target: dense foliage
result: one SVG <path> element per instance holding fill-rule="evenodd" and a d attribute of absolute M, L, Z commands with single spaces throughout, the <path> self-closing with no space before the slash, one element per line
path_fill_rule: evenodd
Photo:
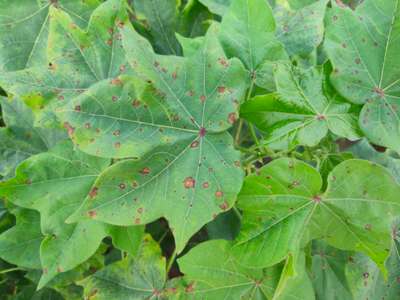
<path fill-rule="evenodd" d="M 0 82 L 1 90 L 0 167 L 0 299 L 210 299 L 400 300 L 400 0 L 370 0 L 360 1 L 318 0 L 0 0 Z"/>

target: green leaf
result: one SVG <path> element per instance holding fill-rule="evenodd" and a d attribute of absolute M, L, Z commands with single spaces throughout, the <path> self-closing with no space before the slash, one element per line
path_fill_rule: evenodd
<path fill-rule="evenodd" d="M 73 149 L 70 143 L 63 143 L 48 152 L 33 156 L 21 164 L 17 169 L 17 174 L 15 178 L 0 184 L 0 195 L 11 202 L 20 206 L 38 210 L 41 215 L 41 230 L 45 236 L 40 248 L 40 256 L 43 269 L 43 274 L 38 287 L 42 287 L 56 275 L 72 269 L 89 258 L 96 251 L 104 237 L 113 233 L 107 225 L 91 220 L 85 220 L 75 224 L 64 224 L 67 217 L 77 209 L 87 194 L 92 195 L 97 192 L 90 188 L 99 174 L 110 162 L 106 159 L 92 157 Z M 138 227 L 138 234 L 143 230 Z"/>
<path fill-rule="evenodd" d="M 133 5 L 136 13 L 140 16 L 144 16 L 149 26 L 149 33 L 156 52 L 162 54 L 170 54 L 177 55 L 181 54 L 180 46 L 175 36 L 175 32 L 177 31 L 178 24 L 178 8 L 180 4 L 180 0 L 133 0 Z"/>
<path fill-rule="evenodd" d="M 84 289 L 84 294 L 85 298 L 94 298 L 99 300 L 106 299 L 120 300 L 141 299 L 149 299 L 151 298 L 160 299 L 159 297 L 163 291 L 166 278 L 166 273 L 165 258 L 161 256 L 161 251 L 157 243 L 152 240 L 150 236 L 146 236 L 144 239 L 136 256 L 128 256 L 122 260 L 107 266 L 103 269 L 99 271 L 80 282 Z"/>
<path fill-rule="evenodd" d="M 199 0 L 199 2 L 206 6 L 212 13 L 222 16 L 223 15 L 227 12 L 232 1 L 233 0 Z"/>
<path fill-rule="evenodd" d="M 194 248 L 186 255 L 178 259 L 178 263 L 185 276 L 185 280 L 189 285 L 187 291 L 193 293 L 193 298 L 206 299 L 271 299 L 275 288 L 279 280 L 280 268 L 262 269 L 263 268 L 252 269 L 246 268 L 237 263 L 231 253 L 232 243 L 222 240 L 214 240 L 202 243 Z"/>
<path fill-rule="evenodd" d="M 123 28 L 123 39 L 130 62 L 137 73 L 152 84 L 145 87 L 141 94 L 129 78 L 119 78 L 119 87 L 110 87 L 108 82 L 100 83 L 78 98 L 72 105 L 79 108 L 66 113 L 65 120 L 73 130 L 73 140 L 83 151 L 106 157 L 134 157 L 140 160 L 125 160 L 114 165 L 102 174 L 95 184 L 99 192 L 94 201 L 89 196 L 70 221 L 91 217 L 104 222 L 119 225 L 145 224 L 164 216 L 172 227 L 178 251 L 183 249 L 188 239 L 205 224 L 232 206 L 239 191 L 243 176 L 239 161 L 239 153 L 233 149 L 231 136 L 226 131 L 237 117 L 236 106 L 243 97 L 247 84 L 245 73 L 240 62 L 235 59 L 227 61 L 213 31 L 209 31 L 201 48 L 189 58 L 156 55 L 152 51 L 149 44 L 130 27 Z"/>
<path fill-rule="evenodd" d="M 42 139 L 33 131 L 22 128 L 0 128 L 0 175 L 7 179 L 14 176 L 15 169 L 20 162 L 31 156 L 47 150 L 47 148 Z"/>
<path fill-rule="evenodd" d="M 0 235 L 0 257 L 10 263 L 18 265 L 19 267 L 28 268 L 40 269 L 41 265 L 39 253 L 40 245 L 43 238 L 40 228 L 40 216 L 36 211 L 24 209 L 16 209 L 14 213 L 16 217 L 16 225 Z"/>
<path fill-rule="evenodd" d="M 299 272 L 295 275 L 282 272 L 282 265 L 278 265 L 268 269 L 258 268 L 254 269 L 244 267 L 236 260 L 232 254 L 232 243 L 224 240 L 214 240 L 205 242 L 190 250 L 188 254 L 178 259 L 180 269 L 184 274 L 184 279 L 187 285 L 183 299 L 272 299 L 281 300 L 297 298 L 314 300 L 311 283 L 305 271 L 305 263 L 304 256 L 301 256 L 297 264 Z"/>
<path fill-rule="evenodd" d="M 347 264 L 354 264 L 354 259 L 351 252 L 336 249 L 321 241 L 313 241 L 311 254 L 312 258 L 312 263 L 310 273 L 317 299 L 331 300 L 340 299 L 353 299 L 349 284 L 346 279 L 346 268 Z"/>
<path fill-rule="evenodd" d="M 49 34 L 48 64 L 16 72 L 1 74 L 0 79 L 1 85 L 10 93 L 20 96 L 37 114 L 37 123 L 43 126 L 52 125 L 54 121 L 54 111 L 57 107 L 61 107 L 95 83 L 102 80 L 114 78 L 122 73 L 127 72 L 128 68 L 121 45 L 120 36 L 117 31 L 119 27 L 124 26 L 127 16 L 124 0 L 109 0 L 100 5 L 93 13 L 86 31 L 82 30 L 66 12 L 52 7 L 50 11 L 51 18 Z"/>
<path fill-rule="evenodd" d="M 306 6 L 298 10 L 290 10 L 282 6 L 275 7 L 274 14 L 277 25 L 277 37 L 283 44 L 287 52 L 290 56 L 296 55 L 305 56 L 311 53 L 322 42 L 324 34 L 324 26 L 323 22 L 325 14 L 325 10 L 328 0 L 321 0 Z"/>
<path fill-rule="evenodd" d="M 189 0 L 182 10 L 179 20 L 178 32 L 186 37 L 193 37 L 204 36 L 214 16 L 209 12 L 205 6 L 201 4 L 198 0 Z"/>
<path fill-rule="evenodd" d="M 330 131 L 340 136 L 353 140 L 358 139 L 359 135 L 356 116 L 350 112 L 350 104 L 341 102 L 339 97 L 327 93 L 323 76 L 322 70 L 318 68 L 303 70 L 292 67 L 285 64 L 277 64 L 275 71 L 275 78 L 277 93 L 257 96 L 243 104 L 241 108 L 241 116 L 253 123 L 265 133 L 265 141 L 272 149 L 290 149 L 297 145 L 316 146 Z"/>
<path fill-rule="evenodd" d="M 275 22 L 272 10 L 266 0 L 238 0 L 233 2 L 228 11 L 224 16 L 222 20 L 221 27 L 220 40 L 228 57 L 237 57 L 243 62 L 250 74 L 250 76 L 259 86 L 269 88 L 270 84 L 267 80 L 271 78 L 270 74 L 271 70 L 271 62 L 281 60 L 287 60 L 287 55 L 282 45 L 275 35 Z"/>
<path fill-rule="evenodd" d="M 87 0 L 83 1 L 79 0 L 41 1 L 24 0 L 18 1 L 11 1 L 2 0 L 0 4 L 0 71 L 14 71 L 40 65 L 46 62 L 46 51 L 50 17 L 49 12 L 52 6 L 56 6 L 61 9 L 68 12 L 72 15 L 74 21 L 81 26 L 86 26 L 88 20 L 91 13 L 99 4 L 100 0 Z"/>
<path fill-rule="evenodd" d="M 338 91 L 349 100 L 358 104 L 364 104 L 360 117 L 359 123 L 366 136 L 374 143 L 392 148 L 400 152 L 400 108 L 399 104 L 400 94 L 400 68 L 399 59 L 400 47 L 397 41 L 400 36 L 400 6 L 398 0 L 366 0 L 353 11 L 342 5 L 333 5 L 332 9 L 328 9 L 325 48 L 332 63 L 334 70 L 331 76 L 332 82 Z"/>
<path fill-rule="evenodd" d="M 352 152 L 355 157 L 372 161 L 385 167 L 390 171 L 395 179 L 400 183 L 400 158 L 391 151 L 389 149 L 382 153 L 377 151 L 370 145 L 366 139 L 363 139 L 350 147 L 348 150 Z"/>
<path fill-rule="evenodd" d="M 375 164 L 360 160 L 347 160 L 336 167 L 328 176 L 328 186 L 325 192 L 321 193 L 322 180 L 317 171 L 303 162 L 286 158 L 282 158 L 274 161 L 261 169 L 258 175 L 248 176 L 239 197 L 239 208 L 243 211 L 242 228 L 234 248 L 238 259 L 244 264 L 253 267 L 270 266 L 284 259 L 288 253 L 295 253 L 311 239 L 321 238 L 337 248 L 362 252 L 370 256 L 382 269 L 390 247 L 390 228 L 393 217 L 400 213 L 400 203 L 398 197 L 400 186 L 396 183 L 387 170 Z"/>

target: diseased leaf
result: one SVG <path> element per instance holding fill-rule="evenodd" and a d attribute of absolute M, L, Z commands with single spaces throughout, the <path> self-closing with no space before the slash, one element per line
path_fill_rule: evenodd
<path fill-rule="evenodd" d="M 40 269 L 41 265 L 39 253 L 40 244 L 43 238 L 40 228 L 40 216 L 36 211 L 24 209 L 16 209 L 14 213 L 16 217 L 16 225 L 0 235 L 0 257 L 8 262 L 15 264 L 21 267 L 28 268 Z"/>
<path fill-rule="evenodd" d="M 86 199 L 79 211 L 71 217 L 70 222 L 91 217 L 97 220 L 118 225 L 144 224 L 165 216 L 174 234 L 178 252 L 182 251 L 189 238 L 205 224 L 232 206 L 239 191 L 243 176 L 239 161 L 239 156 L 232 146 L 232 139 L 226 131 L 236 119 L 238 102 L 243 98 L 247 81 L 243 67 L 239 61 L 226 59 L 212 29 L 206 36 L 204 46 L 188 58 L 155 55 L 148 43 L 127 25 L 122 31 L 127 54 L 135 72 L 151 83 L 141 94 L 129 78 L 120 78 L 118 87 L 110 87 L 108 82 L 100 83 L 78 98 L 72 105 L 80 109 L 72 109 L 63 117 L 72 129 L 73 140 L 83 151 L 105 157 L 134 157 L 140 160 L 125 160 L 109 167 L 95 183 L 98 192 L 96 197 Z"/>
<path fill-rule="evenodd" d="M 224 16 L 222 20 L 221 27 L 220 40 L 228 57 L 236 57 L 241 60 L 249 72 L 249 76 L 258 85 L 265 88 L 270 88 L 272 83 L 268 81 L 271 78 L 272 62 L 287 59 L 287 55 L 282 45 L 275 35 L 275 22 L 272 10 L 266 0 L 238 0 L 233 2 L 228 11 Z"/>
<path fill-rule="evenodd" d="M 331 300 L 340 299 L 353 299 L 349 283 L 346 279 L 346 264 L 352 265 L 355 262 L 351 252 L 336 249 L 321 241 L 313 241 L 311 254 L 312 258 L 312 262 L 310 276 L 313 282 L 314 289 L 317 299 Z"/>
<path fill-rule="evenodd" d="M 33 122 L 34 117 L 31 111 L 20 99 L 16 98 L 12 99 L 0 98 L 3 120 L 7 128 L 0 128 L 0 175 L 7 179 L 13 176 L 16 167 L 19 163 L 32 155 L 46 151 L 60 141 L 67 137 L 63 130 L 57 129 L 38 128 L 34 126 Z"/>
<path fill-rule="evenodd" d="M 81 26 L 86 26 L 88 20 L 91 13 L 99 4 L 100 0 L 83 0 L 36 1 L 28 0 L 13 1 L 1 0 L 0 5 L 0 69 L 2 72 L 7 71 L 15 71 L 35 66 L 39 66 L 46 63 L 46 53 L 49 24 L 51 6 L 56 6 L 64 11 L 70 13 L 74 21 Z"/>
<path fill-rule="evenodd" d="M 51 19 L 49 33 L 49 41 L 48 60 L 46 65 L 0 75 L 1 85 L 10 93 L 20 96 L 37 114 L 37 123 L 41 126 L 54 125 L 54 111 L 57 107 L 61 107 L 95 83 L 105 79 L 111 79 L 122 73 L 127 72 L 128 68 L 121 46 L 120 36 L 117 31 L 118 27 L 123 26 L 126 21 L 127 15 L 125 8 L 125 0 L 109 0 L 100 5 L 93 13 L 86 31 L 82 30 L 78 25 L 74 23 L 71 17 L 62 10 L 52 7 L 50 11 Z"/>
<path fill-rule="evenodd" d="M 400 124 L 399 120 L 400 78 L 400 66 L 399 61 L 400 45 L 398 41 L 400 34 L 400 6 L 398 0 L 366 0 L 353 11 L 343 5 L 334 5 L 328 10 L 325 48 L 334 68 L 331 78 L 334 85 L 341 94 L 353 103 L 364 104 L 359 120 L 360 126 L 367 137 L 374 143 L 392 148 L 398 152 L 400 151 Z"/>
<path fill-rule="evenodd" d="M 221 240 L 213 240 L 201 244 L 192 249 L 188 254 L 178 259 L 178 263 L 182 272 L 185 274 L 185 280 L 189 285 L 188 292 L 193 293 L 193 299 L 222 299 L 226 298 L 233 299 L 272 299 L 275 287 L 278 284 L 281 267 L 268 269 L 264 269 L 260 268 L 254 269 L 245 268 L 235 261 L 231 253 L 232 242 Z"/>
<path fill-rule="evenodd" d="M 328 176 L 328 186 L 325 192 L 321 193 L 322 180 L 317 171 L 301 161 L 283 158 L 272 162 L 260 170 L 259 175 L 252 175 L 248 177 L 239 196 L 239 208 L 243 211 L 242 228 L 234 248 L 238 259 L 244 264 L 252 267 L 269 266 L 281 261 L 289 253 L 295 253 L 311 239 L 316 238 L 323 239 L 333 246 L 345 250 L 361 251 L 371 257 L 382 269 L 390 247 L 390 228 L 393 218 L 399 214 L 400 204 L 397 196 L 400 191 L 400 186 L 396 183 L 387 170 L 375 164 L 360 160 L 347 160 L 336 167 Z M 253 253 L 260 254 L 255 257 Z"/>
<path fill-rule="evenodd" d="M 341 102 L 337 95 L 327 94 L 322 71 L 318 68 L 303 70 L 294 68 L 285 64 L 277 64 L 275 71 L 275 78 L 277 93 L 257 96 L 241 105 L 241 116 L 254 124 L 265 133 L 264 142 L 274 149 L 290 149 L 297 145 L 316 146 L 330 131 L 340 136 L 353 140 L 357 139 L 359 135 L 356 116 L 349 112 L 350 104 Z"/>
<path fill-rule="evenodd" d="M 385 167 L 390 171 L 395 179 L 400 183 L 400 157 L 391 151 L 387 149 L 384 153 L 376 151 L 368 142 L 365 138 L 348 149 L 350 151 L 354 154 L 355 157 L 372 161 Z"/>
<path fill-rule="evenodd" d="M 324 24 L 323 22 L 325 14 L 325 10 L 328 0 L 321 0 L 306 6 L 298 10 L 289 10 L 283 6 L 279 6 L 274 9 L 274 14 L 277 25 L 277 37 L 283 44 L 286 50 L 289 55 L 296 55 L 305 56 L 311 53 L 322 42 L 324 34 Z"/>
<path fill-rule="evenodd" d="M 129 256 L 120 261 L 107 266 L 103 269 L 88 277 L 80 283 L 84 288 L 84 296 L 88 298 L 94 297 L 99 300 L 106 299 L 120 300 L 141 299 L 168 299 L 162 297 L 164 290 L 165 280 L 166 282 L 165 259 L 161 255 L 161 251 L 158 245 L 152 240 L 150 236 L 146 236 L 140 246 L 140 250 L 136 256 Z"/>
<path fill-rule="evenodd" d="M 302 299 L 314 299 L 311 284 L 305 271 L 305 261 L 303 255 L 299 260 L 297 265 L 299 272 L 295 275 L 289 275 L 283 272 L 281 276 L 282 265 L 277 265 L 271 268 L 259 268 L 254 269 L 244 267 L 236 260 L 232 254 L 232 243 L 224 240 L 215 240 L 213 241 L 208 241 L 197 246 L 184 256 L 178 259 L 179 266 L 184 275 L 184 279 L 187 286 L 185 290 L 183 299 L 267 299 L 283 300 L 298 297 Z"/>
<path fill-rule="evenodd" d="M 70 214 L 77 209 L 87 194 L 92 195 L 96 192 L 90 188 L 99 174 L 110 162 L 106 159 L 92 157 L 77 151 L 72 148 L 70 143 L 63 143 L 48 152 L 33 156 L 21 164 L 17 169 L 16 177 L 0 184 L 0 196 L 17 205 L 39 211 L 41 215 L 41 229 L 45 237 L 41 244 L 40 255 L 43 273 L 38 287 L 42 287 L 59 273 L 68 271 L 85 261 L 97 250 L 103 238 L 109 234 L 109 227 L 105 224 L 90 220 L 86 220 L 75 224 L 66 224 L 65 221 Z"/>
<path fill-rule="evenodd" d="M 179 22 L 178 19 L 178 11 L 180 0 L 133 0 L 133 4 L 135 11 L 139 17 L 144 16 L 149 28 L 148 29 L 156 52 L 162 54 L 167 54 L 180 55 L 181 51 L 180 46 L 175 36 Z"/>

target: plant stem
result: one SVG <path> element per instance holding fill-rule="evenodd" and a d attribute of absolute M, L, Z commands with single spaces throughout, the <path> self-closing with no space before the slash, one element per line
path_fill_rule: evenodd
<path fill-rule="evenodd" d="M 236 206 L 233 206 L 233 210 L 237 216 L 241 221 L 242 217 L 242 216 Z"/>
<path fill-rule="evenodd" d="M 4 274 L 10 272 L 22 270 L 21 271 L 25 270 L 24 269 L 17 267 L 12 268 L 3 270 L 0 271 L 0 274 Z"/>
<path fill-rule="evenodd" d="M 177 255 L 177 251 L 176 246 L 171 256 L 168 261 L 166 270 L 167 274 L 169 273 L 171 269 Z"/>
<path fill-rule="evenodd" d="M 241 131 L 243 127 L 243 119 L 240 119 L 239 122 L 235 137 L 235 145 L 238 146 L 240 145 L 240 137 Z M 245 102 L 249 100 L 253 91 L 254 85 L 254 79 L 252 79 L 245 99 Z M 250 125 L 249 123 L 250 127 L 252 127 L 251 123 Z M 257 141 L 259 140 L 257 139 L 256 139 Z M 254 128 L 253 129 L 254 131 Z"/>

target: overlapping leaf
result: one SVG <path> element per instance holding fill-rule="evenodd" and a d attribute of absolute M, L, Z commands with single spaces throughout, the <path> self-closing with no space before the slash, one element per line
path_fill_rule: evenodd
<path fill-rule="evenodd" d="M 62 10 L 52 7 L 50 9 L 51 21 L 49 32 L 47 64 L 15 72 L 0 74 L 1 85 L 10 93 L 20 96 L 32 109 L 38 113 L 38 122 L 41 126 L 54 123 L 53 110 L 57 107 L 62 106 L 81 93 L 95 83 L 104 79 L 113 78 L 127 71 L 128 67 L 121 46 L 121 38 L 116 29 L 127 21 L 126 5 L 124 0 L 108 0 L 101 5 L 93 12 L 86 32 L 76 25 L 72 18 Z"/>
<path fill-rule="evenodd" d="M 389 147 L 400 152 L 400 108 L 399 104 L 400 96 L 400 45 L 397 41 L 400 37 L 400 6 L 398 0 L 366 0 L 353 11 L 348 7 L 334 4 L 327 15 L 327 24 L 325 48 L 334 68 L 331 78 L 333 83 L 340 93 L 349 100 L 358 104 L 365 104 L 362 110 L 359 123 L 366 136 L 374 143 Z"/>
<path fill-rule="evenodd" d="M 80 283 L 84 288 L 84 296 L 88 298 L 93 297 L 100 300 L 105 299 L 121 300 L 140 299 L 169 299 L 166 295 L 173 291 L 166 290 L 166 279 L 167 279 L 165 258 L 161 257 L 161 251 L 157 243 L 152 240 L 150 236 L 145 237 L 136 256 L 129 256 L 120 261 L 107 266 L 84 280 Z"/>
<path fill-rule="evenodd" d="M 30 109 L 18 98 L 11 99 L 1 98 L 0 100 L 2 111 L 2 117 L 7 128 L 0 128 L 0 174 L 3 178 L 1 179 L 7 179 L 13 176 L 16 167 L 19 163 L 32 155 L 46 151 L 61 140 L 67 138 L 66 134 L 61 130 L 55 129 L 38 128 L 34 126 L 33 114 Z"/>
<path fill-rule="evenodd" d="M 20 206 L 38 210 L 41 215 L 41 229 L 45 237 L 40 246 L 40 255 L 43 272 L 39 287 L 43 286 L 57 274 L 70 270 L 86 260 L 96 251 L 104 237 L 113 232 L 104 224 L 89 220 L 69 225 L 65 224 L 66 218 L 77 208 L 88 193 L 95 193 L 91 188 L 94 181 L 102 170 L 109 164 L 109 160 L 89 156 L 73 149 L 70 143 L 62 143 L 51 151 L 34 156 L 25 161 L 18 167 L 16 177 L 0 184 L 0 197 Z M 138 227 L 136 231 L 139 235 L 142 228 Z"/>
<path fill-rule="evenodd" d="M 39 215 L 36 211 L 24 209 L 16 209 L 14 213 L 16 217 L 16 225 L 4 232 L 0 236 L 0 257 L 5 260 L 21 267 L 39 269 L 41 268 L 39 252 L 41 241 L 42 243 L 43 236 L 40 229 L 40 219 Z"/>
<path fill-rule="evenodd" d="M 180 1 L 176 0 L 133 0 L 133 6 L 138 17 L 144 16 L 148 25 L 152 43 L 156 51 L 161 54 L 170 54 L 177 55 L 181 54 L 181 48 L 175 36 L 175 31 L 177 31 L 178 23 L 178 12 Z"/>
<path fill-rule="evenodd" d="M 275 35 L 276 26 L 272 10 L 267 1 L 261 0 L 255 0 L 251 1 L 245 0 L 238 0 L 233 2 L 229 9 L 222 19 L 220 38 L 221 42 L 228 57 L 237 57 L 243 62 L 249 72 L 249 76 L 254 80 L 256 84 L 262 87 L 272 89 L 271 80 L 272 76 L 271 72 L 272 62 L 287 59 L 287 55 L 282 45 Z"/>
<path fill-rule="evenodd" d="M 293 297 L 297 297 L 301 299 L 313 299 L 313 292 L 310 280 L 309 280 L 304 267 L 304 256 L 298 261 L 298 275 L 288 277 L 285 272 L 281 273 L 283 268 L 281 264 L 270 268 L 264 268 L 260 267 L 256 269 L 243 267 L 232 255 L 232 243 L 224 240 L 215 240 L 200 244 L 183 257 L 178 259 L 178 262 L 181 270 L 185 275 L 184 279 L 187 285 L 186 290 L 186 299 L 281 299 L 293 299 Z"/>
<path fill-rule="evenodd" d="M 323 0 L 322 1 L 318 1 L 294 11 L 288 9 L 283 6 L 279 6 L 274 10 L 274 14 L 277 24 L 277 37 L 284 45 L 286 50 L 289 55 L 298 55 L 305 56 L 311 53 L 322 41 L 324 34 L 324 26 L 323 22 L 325 14 L 325 10 L 328 0 Z"/>
<path fill-rule="evenodd" d="M 264 139 L 266 144 L 275 149 L 284 149 L 291 148 L 299 144 L 309 146 L 316 146 L 330 131 L 340 136 L 353 140 L 359 137 L 356 115 L 349 112 L 351 104 L 340 102 L 340 97 L 334 94 L 328 94 L 321 69 L 317 68 L 306 70 L 297 69 L 285 64 L 278 64 L 274 73 L 277 93 L 257 96 L 242 105 L 241 110 L 241 116 L 253 123 L 266 134 Z"/>
<path fill-rule="evenodd" d="M 29 0 L 13 1 L 1 0 L 0 5 L 0 71 L 15 71 L 47 63 L 46 53 L 51 5 L 71 14 L 74 21 L 81 26 L 86 26 L 91 13 L 99 4 L 100 0 L 65 0 L 53 1 L 47 0 L 39 1 Z"/>
<path fill-rule="evenodd" d="M 210 221 L 219 213 L 231 207 L 240 188 L 243 174 L 240 166 L 238 153 L 232 148 L 232 139 L 226 131 L 236 119 L 238 104 L 243 97 L 247 84 L 245 71 L 238 59 L 227 60 L 217 40 L 215 31 L 211 29 L 205 38 L 204 46 L 188 58 L 155 55 L 148 42 L 139 35 L 129 25 L 122 28 L 123 42 L 130 63 L 137 75 L 149 82 L 141 91 L 129 77 L 118 78 L 118 87 L 111 87 L 109 82 L 99 83 L 74 101 L 69 112 L 64 113 L 63 118 L 70 126 L 74 142 L 87 152 L 106 157 L 134 157 L 140 160 L 125 160 L 110 167 L 94 184 L 98 191 L 96 197 L 88 197 L 80 209 L 69 221 L 91 217 L 97 220 L 119 225 L 145 224 L 163 216 L 167 218 L 174 234 L 178 251 L 182 250 L 188 239 L 206 223 Z"/>
<path fill-rule="evenodd" d="M 242 228 L 234 248 L 240 261 L 244 264 L 255 267 L 272 265 L 280 261 L 290 253 L 294 253 L 312 238 L 322 238 L 332 245 L 341 249 L 359 251 L 369 255 L 382 269 L 390 248 L 391 224 L 394 217 L 400 213 L 400 205 L 398 197 L 400 187 L 386 170 L 380 166 L 366 161 L 356 160 L 347 160 L 335 168 L 328 177 L 328 186 L 325 192 L 321 193 L 322 180 L 318 172 L 307 164 L 299 161 L 283 158 L 272 162 L 262 169 L 259 174 L 248 177 L 239 197 L 239 206 L 244 212 Z"/>
<path fill-rule="evenodd" d="M 233 0 L 199 0 L 199 2 L 200 2 L 204 5 L 213 13 L 219 15 L 224 15 L 227 11 L 232 1 Z"/>

